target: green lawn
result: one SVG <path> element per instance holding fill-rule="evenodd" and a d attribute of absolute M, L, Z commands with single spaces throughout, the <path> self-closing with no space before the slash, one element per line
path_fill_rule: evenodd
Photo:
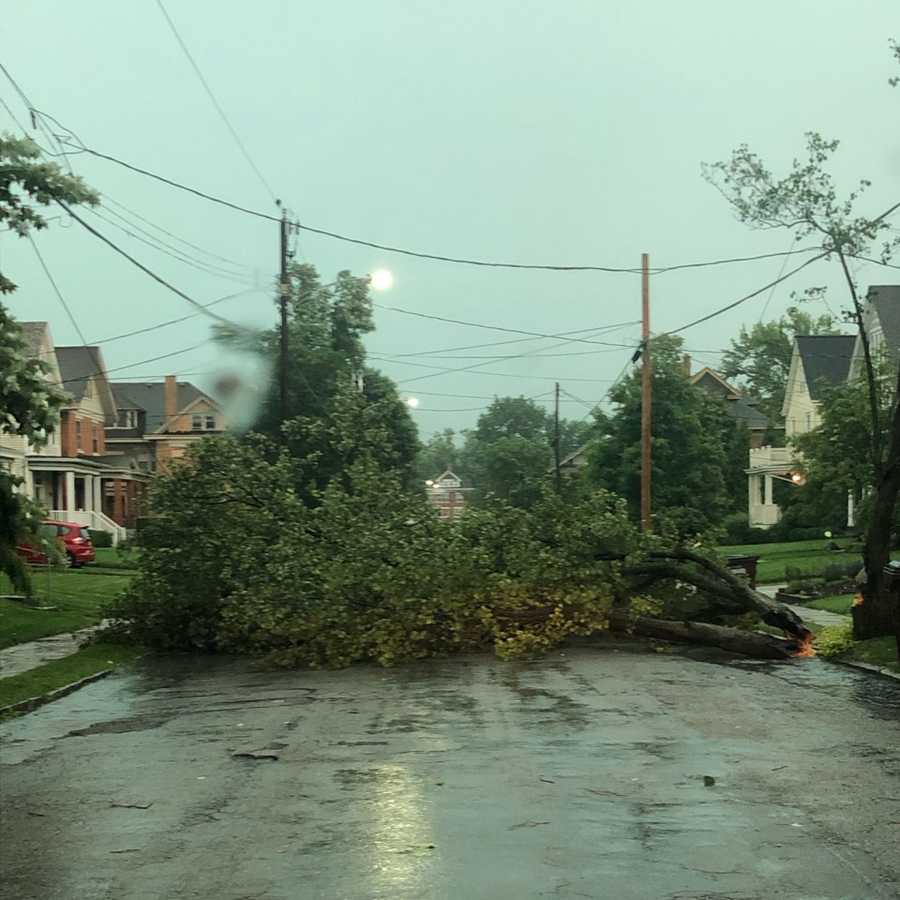
<path fill-rule="evenodd" d="M 34 606 L 53 605 L 56 610 L 40 610 L 19 601 L 0 599 L 0 648 L 56 634 L 72 631 L 98 623 L 101 618 L 100 608 L 124 589 L 130 581 L 130 576 L 93 574 L 84 569 L 76 570 L 55 569 L 50 571 L 48 584 L 47 569 L 32 569 L 32 576 L 35 593 Z M 13 593 L 12 588 L 5 576 L 0 576 L 0 594 Z"/>
<path fill-rule="evenodd" d="M 805 607 L 812 608 L 849 616 L 853 598 L 852 594 L 832 596 L 817 599 L 804 604 Z"/>
<path fill-rule="evenodd" d="M 136 558 L 134 554 L 123 554 L 116 548 L 95 548 L 96 560 L 94 564 L 98 567 L 133 570 L 136 566 Z M 88 564 L 89 569 L 92 564 Z"/>
<path fill-rule="evenodd" d="M 15 676 L 0 679 L 0 707 L 8 706 L 30 698 L 39 696 L 106 669 L 113 668 L 134 660 L 142 652 L 140 648 L 125 645 L 96 643 L 85 647 L 70 656 L 56 660 Z"/>
<path fill-rule="evenodd" d="M 864 662 L 887 668 L 900 674 L 900 662 L 898 662 L 897 643 L 894 637 L 888 636 L 856 642 L 850 652 L 842 658 L 854 661 Z"/>
<path fill-rule="evenodd" d="M 811 576 L 821 574 L 827 566 L 833 563 L 851 562 L 859 555 L 853 552 L 836 552 L 823 549 L 828 541 L 824 537 L 820 540 L 779 543 L 723 546 L 716 549 L 723 555 L 756 555 L 760 557 L 757 572 L 757 581 L 762 584 L 786 581 L 785 571 L 788 566 L 801 570 L 804 575 Z M 838 539 L 834 542 L 843 547 L 848 547 L 851 543 L 849 539 Z"/>

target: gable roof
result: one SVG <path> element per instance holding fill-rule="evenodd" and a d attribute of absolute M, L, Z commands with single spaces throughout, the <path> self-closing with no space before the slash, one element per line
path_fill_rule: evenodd
<path fill-rule="evenodd" d="M 115 415 L 115 400 L 106 377 L 105 365 L 99 348 L 95 346 L 72 346 L 64 347 L 56 346 L 55 352 L 63 382 L 63 388 L 72 398 L 76 405 L 82 401 L 89 380 L 94 379 L 99 384 L 99 398 L 107 419 L 112 420 Z"/>
<path fill-rule="evenodd" d="M 799 336 L 795 338 L 797 350 L 802 362 L 804 374 L 811 399 L 817 401 L 822 399 L 824 389 L 844 382 L 848 377 L 853 350 L 856 339 L 855 335 L 816 335 L 814 336 Z"/>
<path fill-rule="evenodd" d="M 870 287 L 867 294 L 867 301 L 875 310 L 884 335 L 885 346 L 893 356 L 900 348 L 900 285 L 876 285 Z"/>
<path fill-rule="evenodd" d="M 149 433 L 161 429 L 165 422 L 165 386 L 163 382 L 152 382 L 150 383 L 112 383 L 111 387 L 115 396 L 117 406 L 122 409 L 135 409 L 142 410 L 146 413 L 145 432 Z M 189 382 L 178 382 L 176 406 L 178 414 L 202 398 L 219 409 L 218 405 L 211 397 Z"/>
<path fill-rule="evenodd" d="M 691 384 L 700 386 L 712 393 L 717 387 L 719 393 L 736 397 L 742 396 L 742 392 L 726 381 L 722 375 L 709 367 L 705 367 L 690 377 Z"/>

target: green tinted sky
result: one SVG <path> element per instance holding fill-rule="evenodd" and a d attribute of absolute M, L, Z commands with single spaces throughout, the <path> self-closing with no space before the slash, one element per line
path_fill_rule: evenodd
<path fill-rule="evenodd" d="M 745 140 L 775 165 L 788 163 L 811 128 L 843 141 L 834 168 L 843 187 L 864 176 L 875 182 L 862 208 L 872 214 L 900 199 L 900 90 L 891 90 L 888 36 L 900 33 L 897 0 L 764 0 L 751 4 L 649 2 L 632 8 L 607 2 L 271 2 L 244 4 L 168 0 L 169 11 L 266 179 L 302 222 L 364 238 L 448 255 L 557 264 L 636 265 L 644 249 L 656 265 L 786 250 L 792 239 L 784 233 L 754 233 L 735 222 L 721 197 L 700 178 L 700 162 L 720 159 Z M 34 103 L 78 133 L 87 144 L 245 205 L 273 212 L 270 198 L 234 145 L 153 2 L 10 2 L 4 4 L 0 56 Z M 328 277 L 342 267 L 361 273 L 389 265 L 397 286 L 378 301 L 438 315 L 542 332 L 559 332 L 638 319 L 640 281 L 631 274 L 521 272 L 470 268 L 403 257 L 303 235 L 298 252 Z M 585 354 L 501 361 L 485 368 L 494 373 L 441 375 L 403 385 L 402 381 L 433 371 L 395 362 L 377 363 L 422 402 L 416 418 L 423 432 L 472 424 L 483 401 L 426 395 L 543 394 L 558 377 L 566 390 L 587 401 L 599 399 L 630 356 L 630 349 L 537 341 L 472 354 L 536 351 Z M 73 226 L 55 225 L 39 244 L 89 341 L 186 314 L 191 309 Z M 277 226 L 227 211 L 84 155 L 72 165 L 103 193 L 175 234 L 248 268 L 259 285 L 268 285 L 277 265 Z M 783 262 L 774 260 L 658 276 L 652 286 L 654 331 L 676 327 L 776 277 Z M 27 244 L 0 234 L 3 267 L 22 287 L 8 302 L 21 319 L 49 319 L 58 344 L 78 341 Z M 382 355 L 504 340 L 504 335 L 381 311 L 368 347 Z M 208 322 L 200 319 L 103 346 L 108 366 L 115 367 L 194 345 L 209 335 Z M 202 302 L 244 287 L 195 270 L 135 241 L 105 222 L 94 222 L 137 256 Z M 686 334 L 698 364 L 711 364 L 742 322 L 757 321 L 765 296 Z M 772 296 L 767 314 L 783 312 L 793 288 L 832 283 L 831 306 L 846 305 L 834 267 L 821 263 Z M 122 373 L 210 372 L 219 362 L 211 346 Z M 274 317 L 269 293 L 259 292 L 222 303 L 219 312 L 261 326 Z M 892 281 L 890 270 L 863 265 L 858 272 L 862 285 Z M 28 116 L 9 84 L 1 83 L 0 93 L 24 124 Z M 630 325 L 607 339 L 633 346 L 639 329 Z M 465 366 L 481 360 L 431 359 L 428 365 Z M 571 401 L 564 410 L 575 417 L 588 410 Z M 1 108 L 0 127 L 15 127 Z"/>

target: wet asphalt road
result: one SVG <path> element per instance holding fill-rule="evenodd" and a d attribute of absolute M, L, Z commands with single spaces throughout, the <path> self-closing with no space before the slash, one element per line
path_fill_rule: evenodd
<path fill-rule="evenodd" d="M 19 720 L 2 724 L 1 897 L 5 900 L 181 900 L 186 897 L 225 900 L 467 898 L 604 898 L 652 900 L 869 900 L 900 897 L 900 685 L 814 660 L 785 664 L 733 663 L 722 657 L 615 652 L 582 646 L 528 665 L 470 657 L 388 670 L 362 667 L 336 672 L 260 672 L 237 660 L 149 660 L 134 674 L 110 678 Z M 263 751 L 279 759 L 236 758 L 243 751 Z"/>

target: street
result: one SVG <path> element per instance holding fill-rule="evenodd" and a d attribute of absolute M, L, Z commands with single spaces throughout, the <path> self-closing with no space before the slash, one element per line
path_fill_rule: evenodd
<path fill-rule="evenodd" d="M 900 895 L 900 685 L 814 660 L 777 664 L 737 661 L 709 653 L 665 654 L 580 646 L 531 663 L 506 663 L 481 655 L 382 670 L 367 665 L 334 672 L 255 671 L 246 660 L 179 657 L 146 660 L 136 672 L 101 681 L 27 716 L 2 724 L 2 900 L 147 900 L 193 898 L 232 900 L 463 898 L 619 898 L 623 900 L 872 900 Z"/>

